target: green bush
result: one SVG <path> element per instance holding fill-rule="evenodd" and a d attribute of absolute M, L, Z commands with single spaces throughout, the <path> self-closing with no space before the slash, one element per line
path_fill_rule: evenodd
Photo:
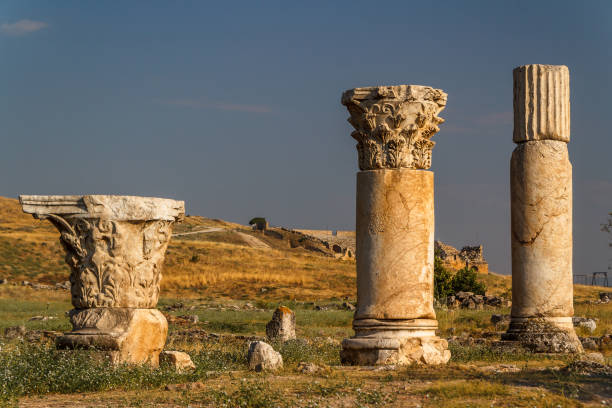
<path fill-rule="evenodd" d="M 444 299 L 449 295 L 455 294 L 452 287 L 452 274 L 443 266 L 440 258 L 436 256 L 434 262 L 434 295 L 436 299 L 440 300 Z"/>
<path fill-rule="evenodd" d="M 486 291 L 486 285 L 477 279 L 477 273 L 475 269 L 466 267 L 456 272 L 454 275 L 443 266 L 440 258 L 436 256 L 434 263 L 434 297 L 442 302 L 447 296 L 452 295 L 460 291 L 471 292 L 475 294 L 484 295 Z"/>
<path fill-rule="evenodd" d="M 486 287 L 483 282 L 478 281 L 477 277 L 477 273 L 475 269 L 470 268 L 466 267 L 456 272 L 452 279 L 452 288 L 454 293 L 461 291 L 468 292 L 472 292 L 479 295 L 485 295 Z"/>

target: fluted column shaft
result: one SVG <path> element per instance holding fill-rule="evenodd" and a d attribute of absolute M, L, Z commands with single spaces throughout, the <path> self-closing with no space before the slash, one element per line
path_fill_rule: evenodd
<path fill-rule="evenodd" d="M 514 70 L 514 128 L 513 141 L 518 144 L 512 155 L 510 172 L 511 200 L 512 283 L 513 301 L 510 327 L 504 338 L 508 340 L 518 340 L 536 351 L 553 352 L 581 351 L 582 347 L 575 334 L 572 323 L 573 307 L 572 250 L 572 170 L 567 147 L 570 135 L 569 69 L 564 66 L 537 65 L 520 66 Z"/>

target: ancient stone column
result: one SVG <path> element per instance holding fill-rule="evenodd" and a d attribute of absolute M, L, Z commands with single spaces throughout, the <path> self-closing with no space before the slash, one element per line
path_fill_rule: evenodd
<path fill-rule="evenodd" d="M 518 144 L 512 155 L 510 172 L 511 194 L 512 291 L 513 297 L 510 328 L 502 339 L 518 341 L 535 351 L 546 352 L 582 352 L 582 347 L 572 325 L 573 305 L 572 248 L 572 167 L 569 159 L 567 145 L 570 139 L 569 71 L 566 66 L 536 65 L 526 65 L 514 69 L 514 128 L 513 141 Z"/>
<path fill-rule="evenodd" d="M 57 339 L 57 348 L 95 348 L 110 356 L 112 363 L 149 363 L 155 367 L 166 340 L 168 325 L 162 313 L 155 308 L 158 301 L 162 267 L 167 246 L 171 237 L 173 223 L 184 216 L 184 202 L 167 199 L 126 196 L 88 195 L 84 196 L 19 196 L 23 211 L 39 219 L 47 219 L 61 232 L 60 241 L 66 252 L 65 260 L 70 267 L 71 296 L 74 309 L 69 313 L 74 330 Z"/>
<path fill-rule="evenodd" d="M 344 92 L 341 103 L 349 109 L 349 121 L 356 130 L 350 135 L 357 140 L 360 171 L 357 175 L 356 249 L 357 265 L 357 308 L 353 322 L 355 336 L 342 342 L 341 360 L 345 364 L 363 365 L 420 363 L 429 364 L 445 363 L 451 358 L 446 341 L 435 336 L 437 321 L 433 306 L 434 239 L 434 173 L 425 170 L 431 166 L 431 154 L 434 143 L 430 139 L 439 129 L 437 125 L 444 121 L 438 115 L 446 105 L 447 96 L 443 91 L 424 86 L 400 85 L 400 86 L 357 88 Z"/>

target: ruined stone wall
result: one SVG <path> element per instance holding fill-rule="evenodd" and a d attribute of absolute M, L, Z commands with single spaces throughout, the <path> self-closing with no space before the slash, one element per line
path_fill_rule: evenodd
<path fill-rule="evenodd" d="M 328 230 L 317 230 L 295 229 L 291 231 L 307 235 L 305 236 L 313 237 L 326 243 L 333 252 L 336 257 L 354 258 L 355 254 L 355 231 L 346 231 L 340 230 L 336 231 Z"/>
<path fill-rule="evenodd" d="M 452 271 L 462 269 L 467 266 L 475 268 L 478 271 L 482 273 L 488 273 L 488 264 L 484 258 L 482 245 L 476 246 L 466 246 L 459 250 L 449 245 L 445 244 L 440 241 L 435 241 L 434 245 L 440 259 L 442 260 L 443 266 Z"/>

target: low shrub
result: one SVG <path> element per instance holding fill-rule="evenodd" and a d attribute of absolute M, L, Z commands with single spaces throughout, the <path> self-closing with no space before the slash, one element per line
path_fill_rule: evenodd
<path fill-rule="evenodd" d="M 452 295 L 460 291 L 469 292 L 483 296 L 486 292 L 486 287 L 484 283 L 478 280 L 478 275 L 475 269 L 466 267 L 458 271 L 453 274 L 444 267 L 440 258 L 435 257 L 434 266 L 434 297 L 442 302 L 447 296 Z"/>

